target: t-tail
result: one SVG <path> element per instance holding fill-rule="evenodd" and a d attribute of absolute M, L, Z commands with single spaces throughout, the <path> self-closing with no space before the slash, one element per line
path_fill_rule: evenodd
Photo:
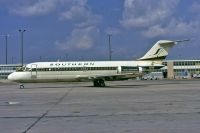
<path fill-rule="evenodd" d="M 137 60 L 164 60 L 168 54 L 169 50 L 175 45 L 180 42 L 189 41 L 189 39 L 184 39 L 186 40 L 178 40 L 174 41 L 166 40 L 159 40 L 146 54 L 142 57 Z"/>

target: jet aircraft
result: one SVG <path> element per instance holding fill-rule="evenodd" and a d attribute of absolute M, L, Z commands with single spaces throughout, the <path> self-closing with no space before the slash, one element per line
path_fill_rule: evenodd
<path fill-rule="evenodd" d="M 159 69 L 163 67 L 162 62 L 167 56 L 170 49 L 179 42 L 187 41 L 189 40 L 179 40 L 175 41 L 165 40 L 159 40 L 144 56 L 134 61 L 87 61 L 65 62 L 36 62 L 28 64 L 16 70 L 16 72 L 11 73 L 8 77 L 9 80 L 20 83 L 20 88 L 24 88 L 24 85 L 22 83 L 50 82 L 61 82 L 84 81 L 92 81 L 95 87 L 105 87 L 105 81 L 110 80 L 120 80 L 138 77 L 142 75 L 150 70 L 155 69 Z"/>

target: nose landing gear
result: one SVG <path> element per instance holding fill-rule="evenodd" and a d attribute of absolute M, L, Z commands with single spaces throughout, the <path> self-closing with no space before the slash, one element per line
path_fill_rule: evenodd
<path fill-rule="evenodd" d="M 24 89 L 24 85 L 23 84 L 19 84 L 20 89 Z"/>

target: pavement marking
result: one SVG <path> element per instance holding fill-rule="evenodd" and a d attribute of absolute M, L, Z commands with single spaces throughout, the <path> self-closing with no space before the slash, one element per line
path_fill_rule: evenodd
<path fill-rule="evenodd" d="M 70 94 L 69 93 L 74 89 L 72 88 L 71 88 L 67 90 L 62 97 L 59 98 L 55 104 L 54 103 L 52 107 L 51 107 L 44 113 L 39 117 L 38 118 L 33 124 L 32 124 L 24 131 L 21 133 L 26 133 L 38 123 L 41 119 L 45 118 L 50 111 L 57 105 L 66 97 Z"/>

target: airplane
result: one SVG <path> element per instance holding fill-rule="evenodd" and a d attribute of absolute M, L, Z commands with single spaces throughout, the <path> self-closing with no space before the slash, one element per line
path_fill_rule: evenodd
<path fill-rule="evenodd" d="M 187 41 L 189 40 L 178 40 L 174 41 L 166 40 L 159 40 L 144 56 L 134 61 L 87 61 L 65 62 L 37 62 L 28 64 L 16 70 L 17 71 L 12 73 L 8 76 L 8 80 L 20 83 L 20 88 L 24 88 L 24 85 L 21 83 L 29 83 L 52 82 L 62 82 L 85 81 L 93 81 L 94 87 L 105 87 L 105 81 L 111 80 L 120 80 L 133 78 L 141 76 L 145 73 L 153 69 L 159 69 L 163 67 L 162 62 L 167 56 L 170 49 L 179 42 Z"/>

